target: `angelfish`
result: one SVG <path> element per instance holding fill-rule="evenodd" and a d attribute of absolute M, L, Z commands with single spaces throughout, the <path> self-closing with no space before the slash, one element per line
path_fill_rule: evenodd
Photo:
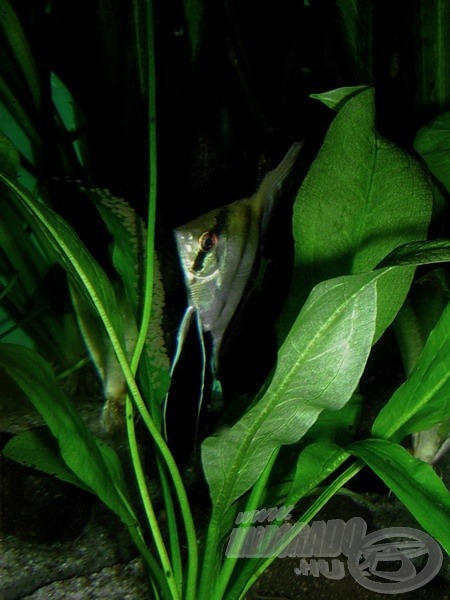
<path fill-rule="evenodd" d="M 215 365 L 217 366 L 220 345 L 226 330 L 241 300 L 252 270 L 261 241 L 269 223 L 274 206 L 282 188 L 283 183 L 291 171 L 298 157 L 301 147 L 301 143 L 294 143 L 278 166 L 266 174 L 255 194 L 247 198 L 241 199 L 213 210 L 175 229 L 175 239 L 187 289 L 189 306 L 186 314 L 188 319 L 195 313 L 202 332 L 210 332 L 212 339 Z"/>

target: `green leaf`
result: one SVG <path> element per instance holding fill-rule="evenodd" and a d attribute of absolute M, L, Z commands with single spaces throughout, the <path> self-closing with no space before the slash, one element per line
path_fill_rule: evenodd
<path fill-rule="evenodd" d="M 118 461 L 111 449 L 107 449 L 105 445 L 100 446 L 86 428 L 72 403 L 59 387 L 51 368 L 38 354 L 24 347 L 11 344 L 0 344 L 0 365 L 17 384 L 42 416 L 58 443 L 62 458 L 75 475 L 103 501 L 109 508 L 115 512 L 128 527 L 135 527 L 137 523 L 133 510 L 126 499 L 127 495 Z"/>
<path fill-rule="evenodd" d="M 6 205 L 2 197 L 0 201 L 1 205 L 0 236 L 1 245 L 5 253 L 5 261 L 8 266 L 0 266 L 3 276 L 8 276 L 9 266 L 18 261 L 24 269 L 15 269 L 27 281 L 33 281 L 38 273 L 42 273 L 42 268 L 37 268 L 38 263 L 42 264 L 44 256 L 36 252 L 36 243 L 30 243 L 30 234 L 25 229 L 23 219 L 19 218 L 18 210 Z M 0 101 L 0 122 L 3 132 L 0 131 L 0 170 L 12 178 L 18 177 L 23 181 L 32 179 L 34 188 L 35 179 L 22 167 L 18 149 L 10 140 L 24 140 L 27 147 L 30 151 L 30 160 L 32 160 L 32 153 L 29 141 Z M 4 135 L 5 126 L 11 136 Z M 32 293 L 36 291 L 36 286 L 32 284 Z M 1 76 L 0 78 L 0 97 L 1 95 Z M 28 301 L 32 298 L 28 297 Z"/>
<path fill-rule="evenodd" d="M 72 314 L 56 314 L 49 306 L 48 302 L 53 289 L 49 283 L 55 280 L 55 275 L 64 276 L 55 265 L 48 259 L 31 231 L 17 206 L 12 200 L 13 196 L 4 190 L 0 197 L 0 270 L 2 278 L 0 289 L 3 293 L 3 284 L 14 277 L 14 284 L 2 300 L 2 305 L 14 323 L 26 333 L 26 345 L 30 345 L 30 337 L 37 349 L 41 350 L 56 368 L 63 369 L 73 364 L 81 358 L 83 351 L 81 340 Z M 9 330 L 4 321 L 2 335 Z M 14 341 L 9 335 L 7 341 Z M 15 340 L 20 340 L 16 335 Z"/>
<path fill-rule="evenodd" d="M 80 110 L 76 104 L 72 94 L 59 77 L 53 71 L 50 76 L 51 89 L 52 93 L 52 99 L 57 109 L 59 115 L 66 129 L 70 133 L 75 133 L 82 123 L 79 122 L 80 116 Z"/>
<path fill-rule="evenodd" d="M 191 59 L 194 64 L 197 60 L 202 43 L 205 21 L 205 0 L 183 0 L 184 10 L 187 27 L 191 48 Z"/>
<path fill-rule="evenodd" d="M 116 286 L 116 298 L 118 309 L 122 317 L 126 355 L 130 363 L 135 348 L 138 335 L 137 323 L 141 310 L 143 287 L 143 273 L 145 258 L 145 228 L 143 222 L 131 206 L 124 200 L 114 197 L 107 189 L 91 188 L 81 188 L 94 204 L 112 236 L 112 262 L 121 280 Z M 88 300 L 75 288 L 71 285 L 71 295 L 82 334 L 100 376 L 107 401 L 103 414 L 104 424 L 108 429 L 112 430 L 123 424 L 125 398 L 127 390 L 125 378 L 101 319 Z"/>
<path fill-rule="evenodd" d="M 82 145 L 80 141 L 81 134 L 80 131 L 85 125 L 85 118 L 70 91 L 53 71 L 50 76 L 52 99 L 65 130 L 69 134 L 71 139 L 80 164 L 86 167 L 86 162 L 84 158 Z"/>
<path fill-rule="evenodd" d="M 326 442 L 317 442 L 309 445 L 302 451 L 298 459 L 295 474 L 289 492 L 285 501 L 285 505 L 296 504 L 298 501 L 321 483 L 340 466 L 348 458 L 349 454 L 337 445 Z"/>
<path fill-rule="evenodd" d="M 406 381 L 396 391 L 377 417 L 372 428 L 372 434 L 377 437 L 401 441 L 407 434 L 417 432 L 428 428 L 437 423 L 443 422 L 450 417 L 450 371 L 449 367 L 450 345 L 450 303 L 444 311 L 435 328 L 430 334 L 418 361 L 414 369 Z"/>
<path fill-rule="evenodd" d="M 17 201 L 15 205 L 21 212 L 30 224 L 34 233 L 45 250 L 52 259 L 63 267 L 73 282 L 97 309 L 105 326 L 109 325 L 110 331 L 114 331 L 119 341 L 123 346 L 123 328 L 122 319 L 111 283 L 101 268 L 91 255 L 68 223 L 50 208 L 36 199 L 32 195 L 4 173 L 0 173 L 0 181 L 10 190 Z"/>
<path fill-rule="evenodd" d="M 101 319 L 95 309 L 89 301 L 79 290 L 76 286 L 70 285 L 70 292 L 79 328 L 88 351 L 97 371 L 103 386 L 103 392 L 106 402 L 103 413 L 103 425 L 108 429 L 112 430 L 123 424 L 125 399 L 127 391 L 127 387 L 125 378 Z M 137 335 L 135 323 L 126 304 L 122 306 L 118 298 L 118 304 L 124 323 L 124 337 L 128 360 L 130 360 L 130 355 Z M 127 317 L 130 318 L 134 334 L 129 338 L 130 331 L 127 327 Z"/>
<path fill-rule="evenodd" d="M 20 75 L 27 86 L 34 104 L 35 109 L 39 110 L 41 106 L 41 86 L 39 74 L 34 58 L 34 56 L 19 20 L 9 1 L 10 0 L 0 0 L 0 31 L 9 47 L 12 58 Z"/>
<path fill-rule="evenodd" d="M 9 137 L 13 142 L 19 152 L 33 165 L 39 158 L 39 152 L 41 148 L 41 142 L 38 134 L 30 118 L 20 103 L 11 91 L 1 75 L 0 76 L 0 115 L 1 131 Z"/>
<path fill-rule="evenodd" d="M 420 129 L 416 136 L 414 143 L 415 150 L 419 153 L 426 163 L 432 174 L 450 191 L 450 112 L 446 112 Z"/>
<path fill-rule="evenodd" d="M 446 551 L 450 553 L 450 495 L 449 491 L 431 466 L 413 457 L 402 447 L 386 440 L 377 440 L 369 439 L 354 444 L 348 448 L 349 452 L 362 459 L 386 484 L 407 508 L 420 524 L 444 547 Z"/>
<path fill-rule="evenodd" d="M 328 91 L 327 92 L 310 94 L 311 98 L 319 100 L 326 106 L 334 110 L 340 110 L 346 102 L 363 91 L 370 89 L 366 86 L 351 86 L 347 87 L 343 87 Z"/>
<path fill-rule="evenodd" d="M 414 3 L 412 27 L 415 33 L 414 42 L 414 64 L 415 68 L 414 89 L 416 97 L 415 107 L 415 114 L 428 113 L 432 110 L 439 113 L 450 108 L 450 81 L 448 76 L 450 65 L 450 48 L 448 32 L 448 25 L 450 18 L 450 5 L 444 0 L 437 0 L 429 3 L 420 2 Z"/>
<path fill-rule="evenodd" d="M 14 289 L 13 299 L 23 318 L 25 317 L 25 310 L 29 316 L 29 307 L 36 292 L 43 283 L 46 272 L 51 265 L 38 250 L 29 233 L 25 229 L 25 223 L 18 210 L 8 200 L 6 194 L 2 194 L 0 198 L 1 215 L 0 224 L 0 245 L 3 255 L 1 265 L 2 276 L 6 277 L 17 274 L 19 279 Z"/>
<path fill-rule="evenodd" d="M 126 292 L 126 297 L 130 307 L 136 319 L 138 319 L 142 302 L 145 261 L 145 247 L 146 235 L 145 226 L 142 220 L 130 204 L 123 199 L 113 196 L 109 190 L 97 188 L 82 188 L 83 192 L 89 197 L 99 212 L 108 230 L 113 237 L 112 254 L 113 264 L 121 279 Z"/>
<path fill-rule="evenodd" d="M 93 490 L 81 481 L 67 465 L 62 458 L 55 439 L 48 430 L 39 429 L 24 432 L 17 435 L 7 443 L 2 452 L 5 457 L 47 473 L 69 483 L 76 485 L 89 492 Z"/>
<path fill-rule="evenodd" d="M 363 410 L 364 402 L 364 398 L 361 394 L 355 393 L 349 401 L 342 408 L 337 411 L 324 410 L 315 423 L 308 432 L 306 438 L 311 441 L 334 442 L 343 446 L 353 441 L 356 427 Z"/>
<path fill-rule="evenodd" d="M 374 51 L 374 34 L 375 8 L 373 3 L 362 0 L 336 0 L 336 7 L 339 13 L 339 18 L 344 41 L 346 44 L 347 53 L 349 61 L 352 67 L 353 78 L 358 81 L 374 82 L 374 58 L 376 55 Z"/>
<path fill-rule="evenodd" d="M 332 123 L 319 153 L 300 188 L 294 205 L 293 230 L 295 245 L 295 263 L 293 280 L 282 323 L 285 327 L 292 322 L 313 286 L 321 281 L 341 275 L 364 272 L 373 268 L 388 254 L 401 244 L 425 238 L 431 214 L 431 192 L 422 168 L 415 159 L 376 133 L 374 123 L 374 105 L 373 90 L 367 89 L 349 99 L 342 107 Z M 376 340 L 391 322 L 402 304 L 409 288 L 413 273 L 412 269 L 393 273 L 378 288 L 378 310 Z"/>
<path fill-rule="evenodd" d="M 0 133 L 0 170 L 12 176 L 14 176 L 18 167 L 20 163 L 19 155 L 16 149 L 8 138 L 4 135 Z"/>
<path fill-rule="evenodd" d="M 224 513 L 230 505 L 253 485 L 265 467 L 273 451 L 281 445 L 294 443 L 301 439 L 324 409 L 339 409 L 351 398 L 364 368 L 374 335 L 376 314 L 376 274 L 370 273 L 357 276 L 340 278 L 320 284 L 313 291 L 279 351 L 278 362 L 271 381 L 259 401 L 231 428 L 206 439 L 202 446 L 202 461 L 215 511 Z"/>
<path fill-rule="evenodd" d="M 450 240 L 444 239 L 438 239 L 436 240 L 428 240 L 408 243 L 396 248 L 383 259 L 376 268 L 388 267 L 392 266 L 423 265 L 450 261 Z"/>
<path fill-rule="evenodd" d="M 86 194 L 94 203 L 113 238 L 112 257 L 114 266 L 120 276 L 125 293 L 118 292 L 117 296 L 124 323 L 125 339 L 128 358 L 132 356 L 137 338 L 137 324 L 141 318 L 145 279 L 146 241 L 145 225 L 136 212 L 125 200 L 114 197 L 108 190 L 93 188 L 84 190 Z M 165 345 L 163 325 L 164 290 L 158 261 L 154 256 L 154 271 L 152 301 L 152 310 L 140 372 L 140 381 L 147 398 L 155 408 L 154 415 L 159 420 L 161 413 L 160 406 L 167 393 L 170 381 L 170 362 Z M 96 316 L 81 306 L 80 299 L 76 298 L 77 313 L 80 319 L 86 340 L 99 370 L 107 392 L 108 401 L 114 405 L 114 398 L 123 395 L 126 388 L 124 378 L 120 373 L 120 368 L 107 341 L 99 336 L 98 331 L 101 324 Z M 117 395 L 113 388 L 119 391 Z"/>

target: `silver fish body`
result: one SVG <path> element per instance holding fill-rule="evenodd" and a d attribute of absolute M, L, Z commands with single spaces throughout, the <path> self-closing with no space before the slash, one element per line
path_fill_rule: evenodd
<path fill-rule="evenodd" d="M 193 311 L 197 312 L 202 330 L 211 333 L 216 363 L 223 336 L 241 300 L 252 270 L 262 237 L 268 225 L 273 208 L 282 188 L 283 183 L 295 164 L 302 145 L 296 142 L 289 150 L 279 165 L 273 170 L 267 173 L 257 191 L 253 196 L 236 201 L 213 210 L 175 229 L 175 239 L 187 289 L 189 305 Z"/>

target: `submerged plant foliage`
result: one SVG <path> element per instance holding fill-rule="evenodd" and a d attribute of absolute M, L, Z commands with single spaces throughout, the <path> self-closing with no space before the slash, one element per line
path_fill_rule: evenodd
<path fill-rule="evenodd" d="M 170 363 L 164 344 L 164 293 L 155 244 L 157 181 L 156 79 L 153 3 L 134 1 L 129 24 L 136 81 L 147 104 L 148 207 L 146 224 L 132 204 L 87 183 L 80 192 L 95 206 L 112 240 L 109 270 L 96 258 L 69 221 L 56 208 L 56 198 L 43 183 L 41 149 L 47 131 L 39 131 L 34 116 L 44 82 L 53 84 L 51 132 L 57 132 L 59 164 L 69 176 L 80 172 L 89 179 L 89 140 L 76 133 L 85 122 L 74 96 L 56 75 L 39 73 L 25 32 L 11 4 L 3 0 L 2 32 L 20 70 L 0 85 L 1 108 L 12 124 L 0 137 L 0 221 L 2 306 L 18 328 L 22 327 L 34 342 L 33 347 L 7 342 L 0 344 L 0 367 L 16 383 L 44 419 L 48 431 L 27 431 L 16 436 L 4 447 L 3 455 L 47 472 L 97 495 L 122 521 L 142 555 L 154 599 L 199 600 L 241 599 L 274 558 L 238 559 L 224 553 L 237 513 L 276 505 L 294 506 L 318 487 L 321 491 L 298 521 L 310 522 L 325 503 L 362 469 L 367 466 L 390 488 L 420 524 L 446 551 L 450 551 L 450 493 L 430 463 L 446 443 L 450 416 L 450 307 L 444 301 L 434 321 L 422 322 L 420 312 L 414 312 L 415 329 L 404 326 L 416 266 L 450 262 L 450 239 L 427 240 L 434 195 L 427 172 L 419 160 L 377 132 L 374 88 L 364 86 L 341 88 L 313 96 L 335 113 L 322 145 L 295 195 L 292 224 L 294 255 L 292 283 L 277 324 L 278 341 L 276 365 L 239 419 L 231 419 L 200 444 L 201 473 L 208 486 L 211 507 L 205 534 L 196 530 L 185 480 L 164 437 L 163 404 L 170 385 Z M 110 424 L 124 423 L 140 497 L 130 490 L 117 452 L 89 431 L 55 375 L 71 366 L 75 373 L 82 354 L 73 357 L 74 341 L 79 349 L 83 338 L 100 375 L 106 399 L 105 420 Z M 395 320 L 401 346 L 409 359 L 406 379 L 380 411 L 366 439 L 353 438 L 363 400 L 357 391 L 373 347 Z M 25 322 L 30 299 L 55 264 L 65 273 L 73 305 L 62 326 L 59 316 Z M 446 115 L 419 132 L 415 145 L 437 180 L 446 186 L 450 178 Z M 193 65 L 203 50 L 205 23 L 205 3 L 183 2 Z M 136 436 L 138 418 L 145 428 L 145 441 L 155 457 L 150 473 L 146 472 Z M 167 531 L 162 531 L 147 477 L 157 481 L 163 499 Z M 288 445 L 293 450 L 288 479 L 279 484 L 271 480 Z M 427 462 L 420 460 L 423 446 L 416 442 L 414 457 L 404 448 L 410 434 L 427 433 Z M 352 12 L 344 12 L 346 27 L 352 27 Z M 349 44 L 357 53 L 358 39 L 352 36 Z M 23 76 L 28 86 L 19 100 Z M 420 339 L 413 333 L 422 326 Z"/>

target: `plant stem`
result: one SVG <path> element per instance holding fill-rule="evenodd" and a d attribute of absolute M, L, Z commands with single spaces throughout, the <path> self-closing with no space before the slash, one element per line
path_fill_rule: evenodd
<path fill-rule="evenodd" d="M 89 357 L 84 357 L 71 366 L 65 369 L 56 375 L 56 380 L 61 380 L 69 376 L 78 370 L 87 365 L 91 363 L 91 358 Z"/>
<path fill-rule="evenodd" d="M 128 530 L 133 541 L 136 547 L 149 567 L 149 573 L 153 587 L 155 587 L 155 581 L 158 585 L 158 591 L 163 594 L 165 598 L 171 600 L 169 587 L 165 575 L 160 566 L 149 551 L 143 538 L 140 529 L 130 528 Z"/>
<path fill-rule="evenodd" d="M 126 404 L 126 417 L 128 440 L 134 469 L 141 497 L 155 544 L 157 549 L 170 591 L 173 600 L 179 600 L 180 596 L 176 583 L 172 568 L 153 507 L 146 482 L 138 447 L 135 433 L 134 414 L 132 402 L 127 395 Z"/>
<path fill-rule="evenodd" d="M 263 561 L 250 577 L 246 577 L 246 582 L 240 577 L 241 583 L 245 583 L 243 590 L 239 593 L 238 581 L 227 598 L 227 600 L 237 600 L 243 599 L 245 595 L 255 582 L 274 560 L 278 555 L 295 537 L 304 526 L 307 523 L 318 513 L 338 490 L 342 487 L 362 469 L 365 465 L 363 461 L 358 459 L 333 481 L 302 516 L 283 541 L 274 551 L 271 556 Z"/>
<path fill-rule="evenodd" d="M 135 374 L 144 346 L 150 321 L 153 295 L 154 261 L 154 248 L 157 192 L 157 139 L 156 116 L 156 75 L 155 52 L 153 18 L 153 0 L 147 0 L 146 4 L 147 30 L 148 80 L 148 130 L 149 152 L 149 181 L 146 250 L 146 268 L 144 301 L 142 319 L 137 342 L 134 351 L 131 364 L 132 370 Z"/>
<path fill-rule="evenodd" d="M 372 502 L 368 500 L 360 494 L 346 488 L 342 488 L 334 494 L 338 496 L 343 496 L 347 497 L 351 499 L 357 504 L 361 505 L 374 512 L 376 509 L 376 505 Z M 325 486 L 322 486 L 315 488 L 308 493 L 307 496 L 317 496 L 326 490 L 328 488 Z"/>
<path fill-rule="evenodd" d="M 154 249 L 157 195 L 157 167 L 156 72 L 154 26 L 154 6 L 152 0 L 147 0 L 145 4 L 148 69 L 148 128 L 149 162 L 148 203 L 146 251 L 146 267 L 144 301 L 142 317 L 138 338 L 131 362 L 131 372 L 135 375 L 145 343 L 150 320 L 153 295 L 154 265 Z M 190 508 L 185 489 L 177 467 L 169 450 L 163 439 L 155 429 L 152 419 L 147 412 L 147 422 L 153 424 L 149 430 L 157 445 L 171 475 L 180 504 L 181 511 L 185 526 L 189 554 L 186 590 L 186 597 L 194 600 L 198 567 L 198 557 L 197 538 Z M 176 521 L 168 483 L 164 469 L 158 457 L 159 472 L 169 519 L 169 530 L 171 534 L 171 551 L 177 578 L 181 585 L 181 563 L 179 541 L 176 529 Z M 144 486 L 145 482 L 142 482 L 141 494 L 145 495 Z"/>
<path fill-rule="evenodd" d="M 276 448 L 273 453 L 264 470 L 253 487 L 247 503 L 245 507 L 245 512 L 250 512 L 260 507 L 261 498 L 266 488 L 266 485 L 279 452 L 280 448 Z M 213 592 L 212 599 L 217 600 L 223 598 L 229 581 L 238 560 L 239 548 L 234 548 L 234 552 L 235 556 L 230 558 L 226 557 Z M 241 529 L 247 529 L 247 525 L 243 524 Z M 242 535 L 241 543 L 245 540 Z"/>
<path fill-rule="evenodd" d="M 164 506 L 166 514 L 171 556 L 171 562 L 174 575 L 178 587 L 182 592 L 183 584 L 183 568 L 181 556 L 181 552 L 177 521 L 171 492 L 167 476 L 164 470 L 164 465 L 161 461 L 160 457 L 157 457 L 157 466 L 158 468 L 164 501 Z"/>

